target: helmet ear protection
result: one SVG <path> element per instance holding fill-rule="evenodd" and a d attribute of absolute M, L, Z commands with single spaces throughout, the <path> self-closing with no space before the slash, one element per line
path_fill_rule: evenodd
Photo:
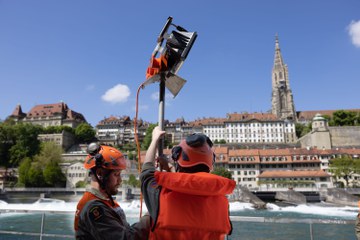
<path fill-rule="evenodd" d="M 180 146 L 176 146 L 172 148 L 172 156 L 171 156 L 174 161 L 177 161 L 178 160 L 180 155 L 182 151 L 182 148 Z"/>
<path fill-rule="evenodd" d="M 181 152 L 182 154 L 182 150 L 181 146 L 176 146 L 172 148 L 172 154 L 171 156 L 174 161 L 175 166 L 175 170 L 177 173 L 179 169 L 178 160 L 179 159 Z"/>

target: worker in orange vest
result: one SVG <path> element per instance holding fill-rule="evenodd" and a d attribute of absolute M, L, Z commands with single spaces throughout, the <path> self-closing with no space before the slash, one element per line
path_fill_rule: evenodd
<path fill-rule="evenodd" d="M 157 126 L 153 130 L 151 143 L 147 151 L 140 178 L 142 183 L 142 193 L 151 218 L 152 229 L 150 233 L 149 239 L 224 239 L 226 235 L 231 234 L 232 228 L 231 222 L 229 218 L 229 204 L 226 194 L 231 194 L 235 186 L 235 181 L 209 173 L 212 169 L 215 161 L 215 155 L 212 149 L 212 142 L 205 134 L 194 134 L 189 136 L 172 149 L 172 157 L 174 164 L 175 172 L 170 172 L 156 171 L 155 166 L 155 157 L 158 140 L 166 133 Z"/>
<path fill-rule="evenodd" d="M 115 148 L 109 146 L 99 145 L 93 143 L 88 146 L 88 155 L 86 158 L 84 164 L 85 169 L 88 169 L 91 177 L 91 188 L 87 189 L 77 206 L 74 223 L 75 235 L 76 239 L 81 240 L 95 239 L 97 240 L 104 239 L 108 240 L 110 239 L 123 240 L 128 239 L 143 240 L 148 239 L 148 235 L 150 230 L 150 220 L 149 216 L 142 217 L 138 223 L 131 225 L 127 222 L 125 214 L 123 210 L 117 202 L 112 196 L 118 194 L 118 188 L 122 181 L 120 173 L 126 169 L 126 162 L 125 158 L 121 152 Z"/>
<path fill-rule="evenodd" d="M 355 227 L 355 232 L 358 240 L 360 240 L 360 201 L 358 201 L 359 212 L 357 216 Z"/>

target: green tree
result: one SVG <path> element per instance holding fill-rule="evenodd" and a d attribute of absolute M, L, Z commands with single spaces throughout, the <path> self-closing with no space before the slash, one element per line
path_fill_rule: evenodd
<path fill-rule="evenodd" d="M 39 154 L 38 154 L 34 157 L 35 161 L 40 162 L 44 167 L 47 163 L 52 162 L 60 163 L 61 159 L 61 155 L 63 154 L 63 150 L 60 146 L 53 142 L 42 142 L 41 145 L 41 149 Z"/>
<path fill-rule="evenodd" d="M 350 185 L 349 184 L 349 178 L 350 176 L 358 171 L 358 160 L 345 156 L 346 157 L 339 158 L 335 158 L 331 160 L 330 159 L 329 171 L 335 175 L 335 177 L 339 178 L 343 178 L 346 182 L 346 186 Z"/>
<path fill-rule="evenodd" d="M 129 176 L 128 182 L 127 180 L 127 184 L 133 187 L 138 187 L 139 189 L 140 185 L 140 180 L 136 179 L 135 175 L 131 174 Z"/>
<path fill-rule="evenodd" d="M 45 187 L 47 186 L 44 180 L 43 172 L 41 164 L 37 162 L 33 162 L 35 163 L 32 163 L 28 173 L 28 185 L 24 185 L 27 187 Z"/>
<path fill-rule="evenodd" d="M 131 160 L 137 160 L 138 159 L 137 152 L 135 151 L 130 151 L 126 154 L 128 155 L 128 159 Z"/>
<path fill-rule="evenodd" d="M 44 129 L 44 133 L 50 134 L 63 133 L 61 132 L 66 131 L 70 133 L 75 134 L 75 133 L 74 129 L 68 126 L 60 125 L 62 126 L 49 126 Z"/>
<path fill-rule="evenodd" d="M 75 130 L 75 135 L 79 142 L 84 143 L 89 143 L 94 140 L 96 132 L 95 131 L 92 127 L 92 126 L 87 123 L 82 123 L 78 125 Z"/>
<path fill-rule="evenodd" d="M 358 117 L 356 113 L 352 111 L 338 110 L 340 111 L 335 111 L 333 114 L 333 118 L 332 118 L 334 126 L 353 126 L 358 122 L 357 119 Z"/>
<path fill-rule="evenodd" d="M 153 129 L 158 125 L 155 124 L 150 124 L 146 131 L 145 136 L 141 145 L 141 149 L 143 150 L 147 150 L 150 145 L 152 138 L 152 133 Z"/>
<path fill-rule="evenodd" d="M 18 181 L 18 185 L 24 187 L 29 185 L 29 174 L 28 174 L 31 167 L 32 160 L 30 158 L 26 157 L 26 158 L 22 160 L 19 166 L 18 171 L 19 176 Z"/>
<path fill-rule="evenodd" d="M 301 137 L 301 133 L 302 133 L 305 126 L 306 125 L 304 125 L 300 123 L 296 123 L 295 126 L 295 130 L 297 138 L 300 138 Z"/>
<path fill-rule="evenodd" d="M 328 126 L 334 126 L 334 121 L 333 121 L 331 116 L 325 114 L 321 116 L 326 119 L 328 123 Z"/>
<path fill-rule="evenodd" d="M 66 183 L 66 178 L 64 174 L 62 173 L 61 168 L 60 168 L 58 163 L 54 162 L 49 162 L 45 167 L 43 171 L 44 179 L 47 185 L 54 187 L 65 187 Z"/>
<path fill-rule="evenodd" d="M 153 129 L 158 125 L 156 124 L 150 124 L 146 131 L 145 136 L 141 144 L 141 149 L 143 150 L 147 150 L 150 145 L 152 138 L 152 133 Z M 169 147 L 167 148 L 172 148 L 173 146 L 173 145 L 168 139 L 166 135 L 165 134 L 164 144 L 164 148 Z"/>
<path fill-rule="evenodd" d="M 3 122 L 1 123 L 0 124 L 0 166 L 3 166 L 8 167 L 11 165 L 10 162 L 10 156 L 9 152 L 10 148 L 14 145 L 15 141 L 14 133 L 13 131 L 13 127 L 9 124 L 7 122 Z"/>
<path fill-rule="evenodd" d="M 309 123 L 306 125 L 300 123 L 296 123 L 295 126 L 295 130 L 297 138 L 300 138 L 310 132 L 311 132 L 312 128 L 311 123 Z"/>
<path fill-rule="evenodd" d="M 131 152 L 136 151 L 136 144 L 134 143 L 127 143 L 123 145 L 120 150 L 124 152 Z"/>
<path fill-rule="evenodd" d="M 44 180 L 46 185 L 54 187 L 61 187 L 65 186 L 66 182 L 66 178 L 64 174 L 63 174 L 59 165 L 61 161 L 61 154 L 63 153 L 63 149 L 59 146 L 52 142 L 44 142 L 41 146 L 41 150 L 39 154 L 35 156 L 35 161 L 41 164 L 43 173 Z"/>
<path fill-rule="evenodd" d="M 27 187 L 61 187 L 65 186 L 66 181 L 66 177 L 62 172 L 59 164 L 61 160 L 61 155 L 63 151 L 61 147 L 57 145 L 53 142 L 45 142 L 41 144 L 41 148 L 40 153 L 34 156 L 32 161 L 30 158 L 25 158 L 21 163 L 19 169 L 19 179 L 18 184 L 23 185 Z"/>
<path fill-rule="evenodd" d="M 40 142 L 38 139 L 38 134 L 42 132 L 43 128 L 39 125 L 25 124 L 20 123 L 13 126 L 14 130 L 15 144 L 11 146 L 9 150 L 10 158 L 10 163 L 14 166 L 18 166 L 22 159 L 26 157 L 32 157 L 39 152 L 40 146 Z"/>
<path fill-rule="evenodd" d="M 213 171 L 211 173 L 216 175 L 224 177 L 230 179 L 232 179 L 232 172 L 227 170 L 223 167 L 215 167 Z"/>

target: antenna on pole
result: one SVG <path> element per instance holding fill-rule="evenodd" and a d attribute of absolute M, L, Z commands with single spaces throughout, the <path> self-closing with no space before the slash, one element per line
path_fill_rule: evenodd
<path fill-rule="evenodd" d="M 152 83 L 159 82 L 159 110 L 158 123 L 161 130 L 164 130 L 165 102 L 165 87 L 172 93 L 175 98 L 186 82 L 186 80 L 177 75 L 178 72 L 182 66 L 190 51 L 197 37 L 197 32 L 189 32 L 182 27 L 172 23 L 173 18 L 169 16 L 157 39 L 157 44 L 150 59 L 150 63 L 147 69 L 146 76 L 146 80 L 142 87 L 144 87 Z M 164 139 L 161 139 L 159 143 L 158 152 L 159 156 L 163 155 Z M 169 33 L 168 31 L 171 26 L 176 28 Z"/>

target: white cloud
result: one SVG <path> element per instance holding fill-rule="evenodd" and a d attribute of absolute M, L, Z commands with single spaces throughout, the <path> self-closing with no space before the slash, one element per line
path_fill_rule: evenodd
<path fill-rule="evenodd" d="M 351 38 L 352 42 L 356 47 L 360 47 L 360 20 L 358 21 L 353 21 L 349 24 L 348 28 L 348 32 Z"/>
<path fill-rule="evenodd" d="M 115 104 L 116 103 L 122 103 L 127 101 L 129 96 L 130 96 L 130 90 L 128 86 L 127 85 L 117 84 L 117 85 L 113 87 L 106 91 L 106 93 L 102 96 L 102 100 Z"/>

